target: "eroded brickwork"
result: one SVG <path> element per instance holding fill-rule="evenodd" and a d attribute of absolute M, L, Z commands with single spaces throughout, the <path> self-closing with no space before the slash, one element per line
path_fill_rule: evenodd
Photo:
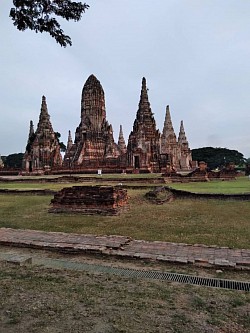
<path fill-rule="evenodd" d="M 149 172 L 159 172 L 160 140 L 160 132 L 156 127 L 156 123 L 150 106 L 145 78 L 142 78 L 142 85 L 140 99 L 135 121 L 134 120 L 133 129 L 129 136 L 127 150 L 127 167 L 131 169 L 140 171 Z"/>
<path fill-rule="evenodd" d="M 79 167 L 87 169 L 98 168 L 103 167 L 107 168 L 111 164 L 117 164 L 117 161 L 122 152 L 119 147 L 114 141 L 112 125 L 106 120 L 105 98 L 104 91 L 99 80 L 92 74 L 87 80 L 82 90 L 81 111 L 81 121 L 75 132 L 75 140 L 73 145 L 69 138 L 67 148 L 64 160 L 64 166 L 66 167 L 70 163 L 71 167 L 75 168 Z"/>
<path fill-rule="evenodd" d="M 33 121 L 30 121 L 30 127 L 28 140 L 24 156 L 23 163 L 23 169 L 27 172 L 44 172 L 45 170 L 49 170 L 54 167 L 60 167 L 62 164 L 62 157 L 60 151 L 60 147 L 58 139 L 53 129 L 47 107 L 46 99 L 44 95 L 42 98 L 41 110 L 37 127 L 36 131 L 34 131 Z"/>
<path fill-rule="evenodd" d="M 72 213 L 79 213 L 87 215 L 99 214 L 104 215 L 117 215 L 121 210 L 127 206 L 128 197 L 127 195 L 127 191 L 123 189 L 111 186 L 74 186 L 69 188 L 64 188 L 60 191 L 55 194 L 54 199 L 51 200 L 51 207 L 49 211 L 55 213 L 67 212 Z"/>

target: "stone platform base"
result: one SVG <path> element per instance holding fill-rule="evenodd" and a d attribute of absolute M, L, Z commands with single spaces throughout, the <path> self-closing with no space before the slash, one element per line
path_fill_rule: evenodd
<path fill-rule="evenodd" d="M 92 215 L 96 214 L 105 215 L 116 215 L 120 213 L 127 205 L 128 198 L 126 190 L 117 187 L 109 186 L 75 186 L 68 188 L 63 188 L 62 190 L 55 194 L 54 199 L 51 200 L 51 207 L 48 212 L 57 213 L 79 213 L 87 215 Z"/>

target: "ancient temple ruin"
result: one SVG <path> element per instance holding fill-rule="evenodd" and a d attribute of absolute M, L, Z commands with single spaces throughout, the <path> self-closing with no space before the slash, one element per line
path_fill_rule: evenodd
<path fill-rule="evenodd" d="M 27 145 L 26 148 L 23 160 L 23 169 L 27 172 L 44 172 L 45 170 L 49 170 L 55 167 L 61 167 L 62 163 L 62 157 L 60 152 L 60 148 L 59 141 L 53 129 L 47 107 L 46 99 L 44 95 L 42 98 L 41 110 L 37 127 L 36 131 L 34 131 L 34 126 L 32 121 L 30 121 L 30 127 Z"/>
<path fill-rule="evenodd" d="M 96 173 L 98 169 L 108 173 L 116 172 L 140 173 L 147 172 L 174 172 L 179 170 L 183 171 L 191 169 L 192 159 L 182 120 L 181 124 L 178 139 L 175 134 L 170 114 L 169 106 L 167 105 L 164 125 L 162 133 L 157 129 L 156 124 L 149 100 L 146 79 L 142 78 L 142 84 L 138 107 L 132 130 L 129 136 L 127 146 L 124 138 L 121 124 L 120 128 L 118 142 L 114 140 L 112 125 L 107 121 L 106 116 L 105 96 L 103 88 L 100 82 L 94 75 L 90 75 L 83 87 L 81 98 L 81 110 L 80 123 L 75 132 L 74 141 L 69 130 L 67 146 L 63 162 L 61 157 L 59 141 L 52 127 L 49 116 L 45 97 L 43 95 L 40 117 L 36 132 L 31 121 L 27 146 L 23 162 L 23 169 L 29 172 L 54 169 L 62 172 L 79 172 Z"/>
<path fill-rule="evenodd" d="M 150 104 L 148 98 L 146 83 L 146 79 L 144 77 L 142 80 L 142 85 L 140 99 L 135 121 L 134 122 L 133 129 L 130 134 L 128 139 L 127 156 L 127 168 L 144 172 L 159 172 L 160 142 L 160 132 L 156 128 L 156 123 L 151 110 Z"/>
<path fill-rule="evenodd" d="M 106 119 L 105 94 L 100 82 L 93 74 L 87 80 L 82 90 L 81 109 L 81 120 L 79 126 L 76 128 L 74 144 L 72 140 L 70 132 L 63 164 L 65 167 L 69 166 L 73 169 L 78 168 L 91 170 L 95 170 L 99 168 L 106 168 L 119 167 L 120 163 L 120 156 L 125 153 L 126 148 L 124 139 L 122 137 L 122 130 L 120 134 L 119 144 L 116 144 L 114 140 L 112 126 Z"/>
<path fill-rule="evenodd" d="M 191 169 L 192 165 L 192 158 L 191 151 L 189 147 L 189 144 L 187 140 L 184 128 L 183 121 L 181 121 L 180 129 L 178 139 L 177 141 L 172 123 L 169 106 L 166 106 L 166 113 L 165 118 L 164 125 L 161 137 L 161 153 L 162 155 L 166 154 L 167 158 L 167 164 L 171 167 L 172 171 L 175 170 L 187 170 Z"/>

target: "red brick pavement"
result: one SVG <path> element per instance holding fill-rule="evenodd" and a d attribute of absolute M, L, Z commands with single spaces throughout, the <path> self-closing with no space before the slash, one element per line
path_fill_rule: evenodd
<path fill-rule="evenodd" d="M 207 266 L 230 267 L 250 269 L 250 249 L 232 249 L 225 247 L 208 246 L 199 244 L 193 245 L 179 243 L 161 242 L 157 241 L 151 242 L 140 240 L 134 240 L 128 237 L 120 236 L 101 236 L 91 235 L 71 234 L 59 232 L 49 232 L 30 230 L 25 230 L 5 228 L 0 228 L 0 244 L 4 245 L 20 247 L 28 247 L 49 250 L 57 250 L 63 252 L 86 253 L 95 253 L 108 255 L 112 255 L 125 258 L 135 258 L 169 262 L 200 265 Z"/>

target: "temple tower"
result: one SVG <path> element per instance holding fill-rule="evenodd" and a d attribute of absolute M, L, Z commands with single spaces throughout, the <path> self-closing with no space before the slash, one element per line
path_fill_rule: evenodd
<path fill-rule="evenodd" d="M 165 154 L 167 155 L 167 159 L 170 164 L 173 168 L 176 168 L 177 160 L 177 153 L 178 149 L 177 145 L 177 141 L 172 122 L 170 112 L 169 105 L 167 105 L 166 110 L 165 120 L 164 123 L 163 130 L 161 138 L 161 154 Z"/>
<path fill-rule="evenodd" d="M 93 131 L 97 132 L 101 131 L 103 123 L 106 121 L 106 117 L 105 100 L 104 91 L 99 80 L 92 74 L 89 77 L 84 85 L 82 92 L 81 107 L 81 120 L 82 126 L 90 129 Z"/>
<path fill-rule="evenodd" d="M 30 123 L 29 135 L 23 162 L 23 168 L 28 172 L 38 171 L 42 172 L 46 170 L 50 169 L 54 167 L 60 167 L 62 163 L 62 159 L 60 151 L 60 147 L 58 139 L 53 129 L 48 112 L 46 100 L 45 96 L 42 96 L 42 101 L 41 108 L 37 130 L 34 132 L 33 122 L 31 120 Z"/>
<path fill-rule="evenodd" d="M 178 139 L 178 153 L 179 165 L 180 169 L 184 170 L 188 170 L 191 168 L 192 158 L 191 151 L 189 148 L 189 143 L 188 143 L 184 128 L 183 121 L 181 121 L 179 134 Z"/>
<path fill-rule="evenodd" d="M 127 150 L 123 134 L 122 125 L 120 125 L 119 135 L 118 142 L 118 146 L 122 154 L 125 154 Z"/>
<path fill-rule="evenodd" d="M 66 147 L 67 150 L 71 149 L 71 148 L 73 144 L 71 133 L 70 129 L 68 133 L 67 148 Z"/>
<path fill-rule="evenodd" d="M 68 164 L 67 159 L 70 159 L 73 167 L 92 168 L 99 168 L 111 163 L 110 161 L 119 157 L 120 153 L 117 145 L 114 141 L 113 134 L 113 129 L 106 119 L 105 96 L 104 91 L 100 82 L 94 75 L 90 75 L 85 84 L 82 90 L 81 107 L 81 121 L 75 132 L 75 142 L 67 148 L 64 160 L 64 166 Z"/>
<path fill-rule="evenodd" d="M 129 135 L 127 151 L 127 161 L 128 167 L 137 170 L 145 171 L 151 172 L 158 171 L 159 167 L 160 139 L 160 134 L 156 127 L 155 120 L 150 106 L 146 84 L 146 80 L 143 76 L 142 82 L 141 93 L 139 103 L 138 110 L 136 114 L 136 118 L 133 125 L 133 129 Z"/>

